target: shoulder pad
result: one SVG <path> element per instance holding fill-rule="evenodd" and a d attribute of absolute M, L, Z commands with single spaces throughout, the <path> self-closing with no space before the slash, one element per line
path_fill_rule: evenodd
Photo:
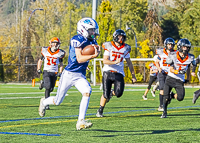
<path fill-rule="evenodd" d="M 61 55 L 61 58 L 64 58 L 65 57 L 65 53 L 67 52 L 63 51 L 65 50 L 59 49 L 61 51 L 59 51 Z"/>
<path fill-rule="evenodd" d="M 125 48 L 130 52 L 131 50 L 131 46 L 127 44 L 125 44 Z"/>
<path fill-rule="evenodd" d="M 41 54 L 43 54 L 46 50 L 47 52 L 48 47 L 42 47 L 41 50 Z"/>
<path fill-rule="evenodd" d="M 161 55 L 163 52 L 163 48 L 158 48 L 160 49 L 156 49 L 156 53 L 157 55 Z"/>
<path fill-rule="evenodd" d="M 112 46 L 111 42 L 105 42 L 102 44 L 102 48 L 105 50 L 108 50 L 109 52 L 109 50 Z"/>
<path fill-rule="evenodd" d="M 75 36 L 71 38 L 71 43 L 70 41 L 71 45 L 71 46 L 76 47 L 81 47 L 83 43 L 87 41 L 82 35 L 75 35 Z"/>

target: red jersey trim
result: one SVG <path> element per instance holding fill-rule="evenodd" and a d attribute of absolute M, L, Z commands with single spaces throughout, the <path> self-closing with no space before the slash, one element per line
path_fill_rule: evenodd
<path fill-rule="evenodd" d="M 121 48 L 124 48 L 125 44 L 125 43 L 121 46 L 118 48 L 112 40 L 111 43 L 117 50 L 123 49 Z"/>
<path fill-rule="evenodd" d="M 51 52 L 50 47 L 48 47 L 47 51 L 52 55 L 54 55 L 58 53 L 59 53 L 59 49 L 55 52 Z"/>
<path fill-rule="evenodd" d="M 182 63 L 184 63 L 187 59 L 188 61 L 189 56 L 187 54 L 186 58 L 185 58 L 182 60 L 179 54 L 179 51 L 177 51 L 177 59 Z"/>

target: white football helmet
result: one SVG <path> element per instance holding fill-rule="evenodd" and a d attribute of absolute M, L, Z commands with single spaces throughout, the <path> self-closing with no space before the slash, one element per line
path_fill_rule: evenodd
<path fill-rule="evenodd" d="M 80 34 L 86 38 L 90 40 L 92 40 L 96 39 L 96 36 L 99 36 L 99 28 L 97 23 L 94 19 L 90 18 L 82 18 L 77 24 L 77 33 Z M 92 34 L 93 35 L 89 34 L 88 30 L 90 29 L 94 29 L 95 33 L 94 35 Z"/>

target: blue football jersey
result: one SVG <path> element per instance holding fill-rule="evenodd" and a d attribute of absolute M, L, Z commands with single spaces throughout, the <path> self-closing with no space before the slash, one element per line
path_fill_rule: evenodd
<path fill-rule="evenodd" d="M 70 43 L 69 51 L 68 64 L 65 68 L 65 70 L 73 72 L 83 73 L 81 74 L 86 75 L 86 69 L 88 65 L 89 61 L 88 61 L 84 63 L 78 63 L 77 58 L 75 52 L 75 48 L 80 48 L 84 49 L 87 46 L 93 44 L 98 45 L 96 41 L 96 40 L 91 41 L 83 37 L 82 35 L 78 34 L 71 38 Z"/>

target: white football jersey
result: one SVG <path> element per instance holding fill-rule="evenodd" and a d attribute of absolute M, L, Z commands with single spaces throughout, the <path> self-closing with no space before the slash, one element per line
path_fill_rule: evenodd
<path fill-rule="evenodd" d="M 150 62 L 149 67 L 152 71 L 154 71 L 158 70 L 155 64 L 156 63 L 151 63 Z M 150 74 L 150 76 L 157 76 L 158 71 L 157 73 L 156 71 L 156 73 Z"/>
<path fill-rule="evenodd" d="M 174 54 L 170 54 L 169 58 L 171 59 L 173 63 L 172 62 L 172 66 L 173 66 L 175 70 L 183 70 L 187 71 L 188 68 L 191 63 L 194 65 L 196 65 L 196 62 L 194 58 L 194 55 L 190 54 L 190 53 L 182 60 L 180 56 L 179 57 L 179 53 L 178 51 Z M 185 81 L 185 74 L 175 74 L 169 71 L 168 76 L 170 76 L 174 78 L 179 79 L 182 81 Z"/>
<path fill-rule="evenodd" d="M 104 64 L 103 71 L 108 71 L 110 70 L 115 71 L 122 74 L 124 76 L 125 76 L 124 71 L 124 63 L 123 59 L 126 58 L 130 58 L 130 54 L 129 54 L 131 50 L 131 48 L 128 44 L 124 44 L 120 47 L 117 47 L 112 40 L 111 42 L 107 42 L 103 43 L 102 47 L 103 47 L 105 51 L 104 50 L 104 55 L 109 56 L 109 60 L 114 61 L 116 61 L 117 58 L 120 58 L 121 60 L 121 62 L 117 64 L 111 65 Z"/>
<path fill-rule="evenodd" d="M 169 56 L 166 50 L 167 49 L 165 49 L 161 48 L 163 49 L 158 49 L 156 50 L 158 57 L 159 61 L 160 59 L 159 65 L 160 63 L 160 69 L 161 67 L 162 71 L 168 73 L 169 71 L 169 69 L 170 65 L 166 63 L 166 60 L 168 57 Z M 174 52 L 169 52 L 172 53 L 177 51 L 172 51 Z"/>
<path fill-rule="evenodd" d="M 51 52 L 50 47 L 42 47 L 41 52 L 41 53 L 44 57 L 44 66 L 43 70 L 46 70 L 52 72 L 58 72 L 58 69 L 59 59 L 64 58 L 65 54 L 65 51 L 60 49 L 59 49 L 55 52 Z"/>

